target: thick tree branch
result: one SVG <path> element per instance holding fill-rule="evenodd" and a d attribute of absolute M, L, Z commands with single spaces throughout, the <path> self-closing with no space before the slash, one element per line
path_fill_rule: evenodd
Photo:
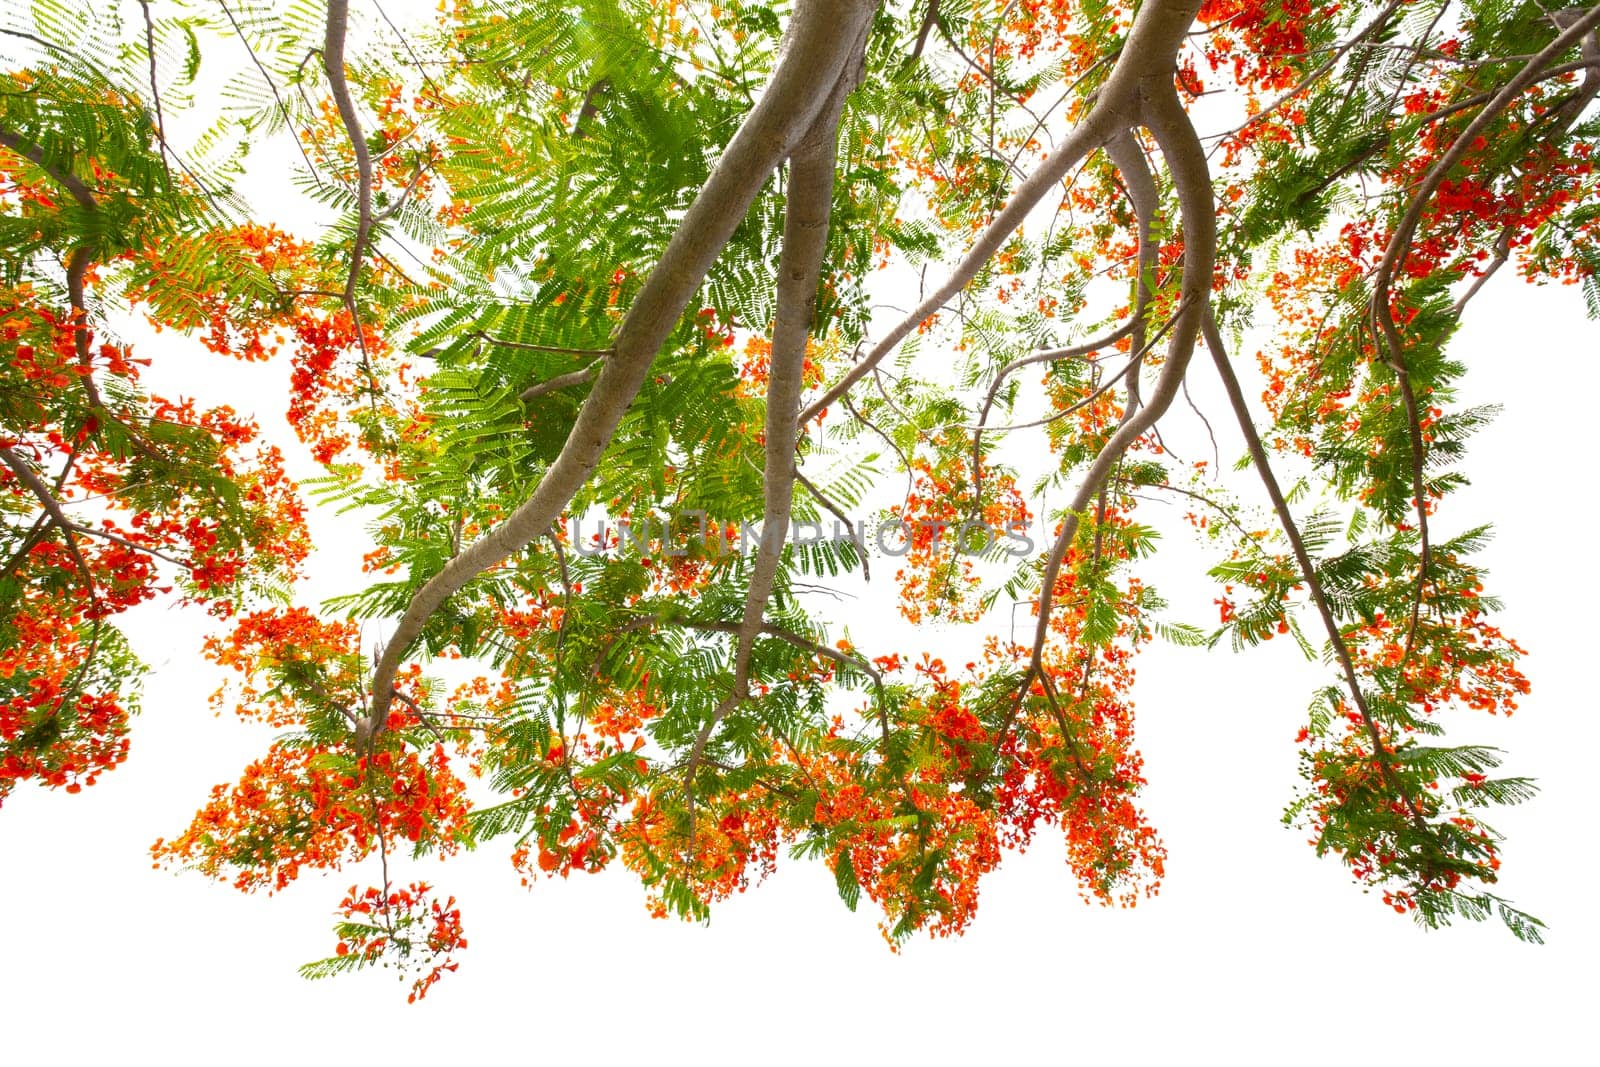
<path fill-rule="evenodd" d="M 804 409 L 799 419 L 802 426 L 813 421 L 883 360 L 908 335 L 971 283 L 1049 191 L 1057 186 L 1070 169 L 1137 117 L 1140 95 L 1148 79 L 1152 87 L 1170 77 L 1174 57 L 1200 5 L 1194 0 L 1153 0 L 1140 8 L 1120 57 L 1087 115 L 1037 171 L 1021 182 L 944 282 L 924 299 L 837 382 Z"/>
<path fill-rule="evenodd" d="M 360 119 L 345 75 L 345 48 L 348 24 L 348 0 L 328 0 L 322 57 L 331 92 L 354 153 L 357 172 L 357 224 L 343 296 L 346 305 L 353 310 L 355 294 L 374 221 L 372 207 L 372 162 Z"/>
<path fill-rule="evenodd" d="M 766 90 L 739 129 L 687 211 L 616 332 L 611 354 L 576 418 L 563 449 L 549 467 L 531 497 L 494 530 L 465 549 L 415 594 L 380 658 L 373 679 L 373 720 L 383 722 L 396 671 L 429 617 L 458 589 L 546 531 L 595 469 L 618 424 L 638 392 L 661 345 L 771 173 L 801 139 L 834 90 L 846 65 L 857 62 L 876 4 L 868 0 L 801 0 L 792 16 L 784 48 Z"/>
<path fill-rule="evenodd" d="M 691 793 L 695 768 L 717 724 L 747 695 L 752 645 L 764 624 L 765 606 L 773 593 L 791 520 L 799 427 L 796 417 L 800 409 L 805 355 L 811 332 L 831 216 L 839 126 L 845 100 L 862 76 L 859 47 L 838 77 L 828 99 L 790 158 L 783 244 L 778 265 L 776 305 L 765 416 L 764 499 L 761 537 L 751 569 L 743 616 L 735 645 L 733 685 L 698 735 L 688 761 L 684 788 Z"/>
<path fill-rule="evenodd" d="M 1047 640 L 1056 582 L 1067 552 L 1075 538 L 1080 519 L 1133 442 L 1153 426 L 1166 411 L 1178 393 L 1208 305 L 1216 246 L 1214 201 L 1204 152 L 1169 80 L 1153 83 L 1144 103 L 1144 119 L 1166 159 L 1178 193 L 1185 248 L 1180 306 L 1176 313 L 1167 358 L 1150 398 L 1141 406 L 1130 403 L 1117 428 L 1092 463 L 1071 503 L 1042 574 L 1038 623 L 1030 659 L 1030 673 L 1043 677 L 1043 652 Z"/>
<path fill-rule="evenodd" d="M 0 127 L 0 145 L 32 162 L 43 173 L 62 187 L 87 211 L 98 210 L 98 203 L 88 185 L 69 171 L 64 170 L 49 163 L 42 147 L 5 128 Z"/>
<path fill-rule="evenodd" d="M 934 27 L 938 17 L 939 7 L 939 0 L 928 0 L 923 17 L 910 58 L 914 60 L 921 57 L 931 32 Z"/>

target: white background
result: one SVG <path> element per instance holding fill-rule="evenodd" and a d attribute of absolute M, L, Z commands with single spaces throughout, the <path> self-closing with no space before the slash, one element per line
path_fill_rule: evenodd
<path fill-rule="evenodd" d="M 449 863 L 400 861 L 397 879 L 427 878 L 458 898 L 471 948 L 421 1005 L 407 1006 L 404 987 L 383 971 L 311 984 L 295 966 L 331 952 L 333 910 L 347 885 L 377 881 L 376 865 L 302 880 L 272 899 L 150 867 L 150 841 L 180 831 L 209 791 L 266 748 L 271 732 L 210 714 L 205 700 L 223 679 L 197 652 L 209 621 L 202 612 L 146 604 L 123 618 L 137 651 L 153 666 L 128 763 L 77 797 L 23 786 L 0 809 L 0 1047 L 7 1062 L 112 1060 L 382 1062 L 385 1057 L 657 1059 L 668 1063 L 953 1062 L 1037 1054 L 1050 1062 L 1394 1063 L 1503 1054 L 1531 1063 L 1591 1063 L 1596 937 L 1591 761 L 1600 748 L 1593 691 L 1592 402 L 1600 389 L 1592 325 L 1574 290 L 1530 287 L 1506 273 L 1473 306 L 1454 350 L 1469 366 L 1464 401 L 1505 404 L 1504 414 L 1474 440 L 1466 467 L 1475 484 L 1448 500 L 1438 521 L 1441 535 L 1492 520 L 1488 588 L 1509 602 L 1498 622 L 1526 648 L 1534 692 L 1510 720 L 1463 713 L 1450 720 L 1452 739 L 1507 749 L 1507 773 L 1537 775 L 1544 791 L 1532 804 L 1494 813 L 1507 838 L 1500 891 L 1550 924 L 1547 946 L 1525 946 L 1492 923 L 1425 934 L 1360 890 L 1277 819 L 1295 784 L 1295 734 L 1312 690 L 1328 676 L 1284 639 L 1244 654 L 1154 646 L 1140 655 L 1135 696 L 1149 783 L 1144 803 L 1171 852 L 1162 895 L 1128 912 L 1081 904 L 1060 848 L 1049 835 L 989 877 L 972 930 L 958 941 L 912 940 L 898 957 L 884 947 L 869 902 L 848 913 L 822 864 L 786 862 L 769 882 L 720 907 L 707 927 L 649 919 L 633 876 L 621 869 L 521 888 L 502 841 Z M 237 366 L 169 334 L 156 337 L 129 324 L 126 332 L 155 363 L 150 387 L 253 412 L 306 476 L 315 471 L 284 425 L 285 366 Z M 1173 601 L 1172 617 L 1210 624 L 1216 592 L 1202 576 L 1217 554 L 1185 533 L 1180 505 L 1145 508 L 1167 531 L 1160 557 L 1139 571 Z M 959 666 L 975 639 L 959 631 L 908 632 L 891 612 L 887 582 L 847 609 L 858 644 L 931 648 Z M 302 604 L 351 587 L 364 546 L 360 524 L 313 514 L 318 551 Z M 1190 385 L 1219 432 L 1225 467 L 1243 451 L 1203 355 Z M 1186 459 L 1210 455 L 1182 424 L 1168 438 Z M 250 176 L 258 194 L 282 187 L 281 175 L 258 169 Z M 1260 500 L 1249 473 L 1229 481 L 1246 500 Z"/>

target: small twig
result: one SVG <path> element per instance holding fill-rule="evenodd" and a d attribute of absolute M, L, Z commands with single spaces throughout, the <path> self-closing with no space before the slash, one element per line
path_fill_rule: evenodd
<path fill-rule="evenodd" d="M 937 20 L 939 11 L 939 0 L 928 0 L 927 7 L 909 59 L 914 60 L 919 59 L 924 50 L 926 43 Z"/>
<path fill-rule="evenodd" d="M 10 467 L 19 481 L 36 497 L 53 522 L 62 530 L 68 551 L 80 573 L 85 589 L 93 604 L 98 605 L 98 595 L 97 586 L 90 569 L 73 535 L 75 524 L 66 515 L 60 503 L 51 492 L 49 486 L 39 477 L 22 457 L 9 448 L 0 446 L 0 461 Z"/>
<path fill-rule="evenodd" d="M 293 139 L 315 182 L 320 190 L 323 184 L 320 174 L 311 159 L 294 126 L 294 122 L 272 76 L 257 56 L 252 46 L 224 0 L 218 0 L 219 5 L 239 38 L 244 45 L 253 63 L 266 81 L 286 125 L 288 133 Z"/>
<path fill-rule="evenodd" d="M 546 353 L 598 357 L 602 358 L 614 354 L 614 347 L 596 349 L 526 343 L 493 336 L 481 330 L 474 330 L 468 334 L 491 344 L 509 348 Z"/>
<path fill-rule="evenodd" d="M 529 402 L 548 393 L 584 383 L 592 378 L 596 373 L 597 365 L 593 364 L 587 367 L 555 377 L 528 387 L 519 394 L 519 399 L 524 402 Z"/>
<path fill-rule="evenodd" d="M 170 186 L 171 176 L 161 98 L 157 78 L 156 50 L 153 23 L 151 18 L 149 0 L 139 0 L 144 23 L 153 103 L 156 118 L 157 136 L 162 158 L 163 168 Z"/>
<path fill-rule="evenodd" d="M 1494 245 L 1495 254 L 1489 265 L 1482 271 L 1469 288 L 1455 303 L 1452 308 L 1452 314 L 1459 317 L 1471 301 L 1494 275 L 1508 260 L 1511 250 L 1511 242 L 1514 228 L 1508 224 L 1501 231 Z"/>
<path fill-rule="evenodd" d="M 852 522 L 844 511 L 840 508 L 801 472 L 797 468 L 795 475 L 796 481 L 852 532 L 852 543 L 856 546 L 862 566 L 864 580 L 870 581 L 870 572 L 866 547 L 860 538 L 856 536 Z"/>
<path fill-rule="evenodd" d="M 434 91 L 435 95 L 442 95 L 442 91 L 433 81 L 426 71 L 425 66 L 412 48 L 410 42 L 385 12 L 378 0 L 373 0 L 373 5 L 412 60 L 428 86 Z"/>
<path fill-rule="evenodd" d="M 392 217 L 399 212 L 417 187 L 428 168 L 428 160 L 419 160 L 416 165 L 412 176 L 398 197 L 384 209 L 376 214 L 373 219 L 374 224 L 382 223 Z"/>

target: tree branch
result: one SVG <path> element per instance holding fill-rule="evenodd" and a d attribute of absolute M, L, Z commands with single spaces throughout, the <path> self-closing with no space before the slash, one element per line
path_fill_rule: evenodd
<path fill-rule="evenodd" d="M 373 677 L 373 716 L 381 724 L 400 663 L 432 614 L 456 591 L 546 530 L 589 477 L 642 384 L 660 346 L 773 170 L 792 150 L 826 102 L 847 63 L 855 63 L 876 6 L 871 0 L 800 0 L 791 17 L 786 43 L 765 93 L 746 118 L 687 211 L 617 330 L 612 352 L 578 414 L 566 442 L 530 498 L 496 528 L 455 557 L 414 595 L 380 659 Z"/>
<path fill-rule="evenodd" d="M 813 421 L 893 351 L 904 338 L 970 284 L 1048 192 L 1062 180 L 1068 171 L 1106 141 L 1119 126 L 1126 126 L 1135 118 L 1141 91 L 1159 92 L 1161 80 L 1169 78 L 1173 59 L 1200 5 L 1194 0 L 1154 0 L 1140 8 L 1122 52 L 1087 115 L 1043 165 L 1018 186 L 946 280 L 903 319 L 835 384 L 805 408 L 799 419 L 802 426 Z"/>
<path fill-rule="evenodd" d="M 1229 361 L 1215 319 L 1208 313 L 1204 326 L 1205 342 L 1221 379 L 1252 459 L 1286 536 L 1339 663 L 1353 701 L 1374 748 L 1383 775 L 1391 790 L 1406 802 L 1415 824 L 1426 833 L 1428 828 L 1417 799 L 1404 790 L 1393 765 L 1393 758 L 1369 709 L 1351 654 L 1336 620 L 1312 560 L 1270 463 L 1268 455 L 1257 432 L 1241 387 Z"/>
<path fill-rule="evenodd" d="M 1148 402 L 1136 408 L 1131 402 L 1113 434 L 1096 456 L 1070 505 L 1042 574 L 1038 623 L 1030 659 L 1030 671 L 1043 677 L 1043 652 L 1048 634 L 1055 585 L 1067 552 L 1077 532 L 1079 520 L 1132 443 L 1158 421 L 1176 397 L 1208 306 L 1216 245 L 1214 201 L 1205 154 L 1169 79 L 1149 87 L 1155 91 L 1144 100 L 1144 118 L 1168 163 L 1178 193 L 1185 246 L 1181 304 L 1177 311 L 1166 361 Z"/>
<path fill-rule="evenodd" d="M 923 19 L 910 58 L 914 60 L 919 59 L 922 54 L 930 34 L 938 18 L 939 6 L 939 0 L 928 0 Z"/>
<path fill-rule="evenodd" d="M 529 402 L 543 395 L 585 382 L 592 378 L 596 372 L 596 366 L 592 365 L 578 370 L 566 373 L 528 387 L 519 394 L 519 399 L 524 402 Z"/>
<path fill-rule="evenodd" d="M 1404 343 L 1394 318 L 1390 290 L 1397 268 L 1409 250 L 1412 239 L 1428 205 L 1451 169 L 1464 158 L 1479 134 L 1529 86 L 1539 79 L 1545 67 L 1575 44 L 1580 43 L 1600 22 L 1600 4 L 1574 19 L 1486 104 L 1422 178 L 1375 271 L 1371 313 L 1388 355 L 1386 361 L 1396 375 L 1410 428 L 1412 474 L 1419 534 L 1419 569 L 1402 660 L 1403 664 L 1412 651 L 1430 565 L 1430 546 L 1424 465 L 1425 453 L 1418 403 L 1404 354 Z"/>
<path fill-rule="evenodd" d="M 22 457 L 9 448 L 0 445 L 0 461 L 10 467 L 21 484 L 35 496 L 51 519 L 62 531 L 68 551 L 78 569 L 91 602 L 98 603 L 98 590 L 91 571 L 74 537 L 75 524 L 67 517 L 59 502 L 45 483 Z"/>
<path fill-rule="evenodd" d="M 162 158 L 163 168 L 170 184 L 171 176 L 168 161 L 168 151 L 161 97 L 157 77 L 156 47 L 153 24 L 150 12 L 149 0 L 139 0 L 144 24 L 149 68 L 149 78 L 156 121 L 157 138 Z"/>
<path fill-rule="evenodd" d="M 735 649 L 733 685 L 696 738 L 685 773 L 685 789 L 691 798 L 695 769 L 716 726 L 738 703 L 748 698 L 748 681 L 754 641 L 763 626 L 765 608 L 774 590 L 792 514 L 801 398 L 806 350 L 812 328 L 832 209 L 838 131 L 845 100 L 861 78 L 862 36 L 806 135 L 791 155 L 783 243 L 778 265 L 775 316 L 765 414 L 762 533 L 753 564 Z"/>
<path fill-rule="evenodd" d="M 372 200 L 372 165 L 369 149 L 345 75 L 345 49 L 348 20 L 348 0 L 328 0 L 323 52 L 323 64 L 334 100 L 354 152 L 357 174 L 357 227 L 352 246 L 351 262 L 343 292 L 344 303 L 353 311 L 355 292 L 373 223 Z"/>

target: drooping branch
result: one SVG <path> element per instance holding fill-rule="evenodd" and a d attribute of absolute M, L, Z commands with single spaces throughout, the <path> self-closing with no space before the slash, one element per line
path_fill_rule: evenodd
<path fill-rule="evenodd" d="M 78 691 L 98 654 L 104 622 L 104 612 L 97 582 L 75 538 L 76 524 L 72 523 L 51 489 L 22 457 L 9 448 L 0 446 L 0 462 L 11 468 L 16 477 L 37 499 L 52 523 L 60 528 L 69 554 L 80 575 L 90 607 L 91 633 L 83 656 L 71 680 L 69 690 Z M 58 706 L 65 707 L 69 699 L 64 691 Z"/>
<path fill-rule="evenodd" d="M 1566 27 L 1491 98 L 1415 186 L 1412 198 L 1394 232 L 1375 271 L 1371 315 L 1386 352 L 1386 362 L 1396 376 L 1409 425 L 1414 502 L 1419 532 L 1419 556 L 1418 573 L 1402 660 L 1408 659 L 1413 647 L 1430 567 L 1430 541 L 1425 470 L 1426 448 L 1423 440 L 1419 405 L 1405 355 L 1403 338 L 1395 321 L 1390 291 L 1397 269 L 1410 250 L 1411 242 L 1430 202 L 1453 167 L 1464 158 L 1476 140 L 1502 112 L 1546 72 L 1544 68 L 1576 44 L 1580 44 L 1600 23 L 1600 4 L 1580 16 L 1568 19 Z"/>
<path fill-rule="evenodd" d="M 1166 159 L 1178 195 L 1185 247 L 1180 306 L 1176 312 L 1166 361 L 1149 398 L 1137 409 L 1131 401 L 1118 426 L 1092 462 L 1072 500 L 1042 574 L 1038 623 L 1030 659 L 1030 674 L 1043 677 L 1043 653 L 1048 634 L 1055 585 L 1067 552 L 1076 536 L 1079 521 L 1131 445 L 1163 416 L 1177 395 L 1208 306 L 1216 246 L 1216 228 L 1209 172 L 1203 149 L 1169 79 L 1163 84 L 1158 81 L 1144 101 L 1143 118 Z"/>
<path fill-rule="evenodd" d="M 1011 375 L 1028 366 L 1043 362 L 1055 362 L 1067 359 L 1082 359 L 1127 337 L 1133 333 L 1138 323 L 1138 318 L 1131 318 L 1112 331 L 1092 340 L 1069 346 L 1043 350 L 1015 360 L 1001 368 L 992 382 L 979 409 L 979 416 L 973 428 L 972 461 L 975 501 L 981 494 L 983 477 L 982 456 L 982 438 L 988 428 L 988 418 L 1002 386 Z"/>
<path fill-rule="evenodd" d="M 1371 741 L 1385 781 L 1398 797 L 1403 798 L 1415 823 L 1426 829 L 1419 802 L 1403 788 L 1394 767 L 1394 759 L 1368 706 L 1349 648 L 1337 623 L 1317 572 L 1256 428 L 1241 386 L 1233 370 L 1214 318 L 1208 313 L 1204 325 L 1204 338 L 1246 442 L 1249 453 L 1283 530 L 1338 661 L 1353 702 Z"/>
<path fill-rule="evenodd" d="M 1552 61 L 1585 39 L 1600 23 L 1600 4 L 1575 17 L 1563 19 L 1567 24 L 1553 41 L 1529 60 L 1523 68 L 1494 95 L 1415 186 L 1408 208 L 1397 225 L 1375 273 L 1374 300 L 1382 313 L 1385 304 L 1378 298 L 1385 294 L 1431 199 L 1452 168 L 1462 160 L 1480 134 L 1531 85 L 1541 78 Z"/>
<path fill-rule="evenodd" d="M 980 425 L 987 421 L 987 416 L 998 396 L 999 390 L 1011 375 L 1028 366 L 1040 363 L 1053 362 L 1069 359 L 1082 359 L 1102 349 L 1110 347 L 1132 334 L 1139 324 L 1137 319 L 1131 318 L 1114 329 L 1091 340 L 1068 346 L 1043 350 L 1015 360 L 1003 367 L 996 375 L 980 408 Z"/>
<path fill-rule="evenodd" d="M 838 132 L 845 100 L 860 79 L 863 37 L 850 61 L 840 73 L 828 99 L 790 159 L 783 243 L 779 261 L 764 431 L 763 516 L 761 536 L 751 568 L 742 621 L 736 638 L 733 685 L 698 734 L 687 764 L 684 787 L 691 792 L 696 767 L 715 727 L 737 704 L 747 699 L 751 654 L 776 582 L 791 518 L 795 479 L 803 373 L 825 254 L 832 207 Z"/>
<path fill-rule="evenodd" d="M 1179 303 L 1168 326 L 1173 332 L 1165 364 L 1147 403 L 1142 401 L 1136 375 L 1130 375 L 1127 401 L 1117 427 L 1093 460 L 1065 514 L 1060 531 L 1043 569 L 1035 635 L 1027 667 L 1017 684 L 1012 705 L 994 737 L 996 747 L 1003 745 L 1033 681 L 1039 681 L 1076 766 L 1087 776 L 1043 658 L 1050 627 L 1056 582 L 1068 551 L 1077 534 L 1080 518 L 1113 478 L 1128 448 L 1163 416 L 1179 392 L 1209 301 L 1216 246 L 1216 231 L 1209 171 L 1204 151 L 1166 70 L 1152 74 L 1141 88 L 1140 120 L 1152 133 L 1167 162 L 1178 194 L 1185 245 Z M 1131 172 L 1143 165 L 1142 154 L 1138 163 L 1122 159 Z"/>
<path fill-rule="evenodd" d="M 1137 275 L 1134 285 L 1134 310 L 1130 321 L 1133 327 L 1130 342 L 1135 353 L 1146 349 L 1147 309 L 1154 295 L 1155 277 L 1159 259 L 1159 244 L 1154 238 L 1154 226 L 1159 207 L 1159 192 L 1142 147 L 1133 131 L 1123 130 L 1107 142 L 1105 149 L 1108 157 L 1118 170 L 1135 215 L 1138 246 L 1137 257 Z M 1136 368 L 1129 378 L 1130 403 L 1137 407 L 1140 400 L 1138 374 Z"/>
<path fill-rule="evenodd" d="M 398 666 L 429 618 L 452 594 L 548 529 L 593 472 L 623 416 L 635 398 L 660 347 L 771 173 L 801 139 L 838 84 L 840 74 L 858 57 L 876 4 L 869 0 L 803 0 L 795 7 L 782 51 L 764 94 L 747 116 L 687 211 L 617 330 L 611 353 L 578 413 L 566 442 L 530 497 L 499 526 L 461 552 L 415 594 L 381 655 L 373 677 L 373 722 L 383 723 Z"/>

